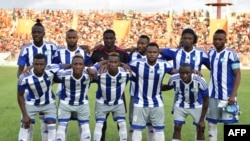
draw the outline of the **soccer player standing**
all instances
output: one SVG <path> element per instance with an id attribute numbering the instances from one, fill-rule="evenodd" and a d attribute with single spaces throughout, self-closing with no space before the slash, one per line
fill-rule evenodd
<path id="1" fill-rule="evenodd" d="M 159 54 L 159 48 L 158 44 L 154 43 L 148 43 L 146 53 L 146 58 L 141 59 L 134 61 L 129 64 L 135 76 L 136 81 L 135 82 L 135 87 L 137 87 L 134 97 L 134 106 L 132 123 L 131 125 L 134 130 L 132 136 L 133 141 L 142 141 L 142 130 L 145 128 L 148 121 L 151 123 L 154 129 L 154 141 L 165 141 L 164 129 L 165 125 L 165 120 L 164 107 L 161 92 L 161 87 L 162 81 L 166 73 L 172 73 L 173 71 L 172 65 L 166 61 L 157 59 Z"/>
<path id="2" fill-rule="evenodd" d="M 113 53 L 109 53 L 109 55 L 107 65 L 107 71 L 100 74 L 99 74 L 97 82 L 98 86 L 98 88 L 96 94 L 96 123 L 94 133 L 94 141 L 99 141 L 101 140 L 103 124 L 107 119 L 107 114 L 112 113 L 115 121 L 117 121 L 119 128 L 119 133 L 120 141 L 127 141 L 126 115 L 125 106 L 123 100 L 124 97 L 123 94 L 125 90 L 126 86 L 127 83 L 130 78 L 130 74 L 124 70 L 125 69 L 119 67 L 120 65 L 120 58 L 119 53 L 115 52 L 111 52 Z"/>
<path id="3" fill-rule="evenodd" d="M 111 52 L 119 52 L 120 62 L 125 63 L 129 62 L 128 61 L 128 55 L 124 50 L 120 48 L 115 45 L 116 38 L 116 34 L 115 34 L 114 30 L 108 29 L 106 30 L 105 30 L 103 34 L 103 38 L 104 46 L 101 46 L 94 50 L 91 56 L 91 59 L 93 63 L 99 62 L 108 59 L 110 51 Z M 103 124 L 102 133 L 101 141 L 105 141 L 105 134 L 107 125 L 107 121 L 106 120 Z M 125 105 L 124 103 L 126 109 L 126 104 L 125 97 L 123 98 Z M 109 114 L 108 112 L 107 116 L 107 118 Z"/>
<path id="4" fill-rule="evenodd" d="M 55 53 L 57 49 L 57 47 L 54 43 L 45 41 L 43 39 L 45 35 L 45 31 L 44 27 L 39 19 L 38 18 L 36 22 L 32 27 L 32 33 L 33 42 L 27 44 L 22 47 L 20 52 L 19 57 L 17 62 L 18 68 L 17 76 L 19 77 L 19 75 L 23 72 L 24 68 L 32 65 L 34 56 L 35 55 L 39 53 L 44 54 L 46 57 L 46 64 L 51 64 L 54 57 L 55 57 Z M 42 141 L 47 141 L 47 132 L 46 125 L 43 120 L 43 113 L 40 113 L 41 129 Z M 30 125 L 30 129 L 29 127 L 30 133 L 30 138 L 32 141 L 33 135 L 33 125 Z M 20 131 L 21 129 L 23 127 L 20 127 Z"/>
<path id="5" fill-rule="evenodd" d="M 211 71 L 209 87 L 209 94 L 210 98 L 209 103 L 209 110 L 206 118 L 208 122 L 208 132 L 210 141 L 217 141 L 217 123 L 221 122 L 225 124 L 232 124 L 238 122 L 238 116 L 237 111 L 231 113 L 228 111 L 222 109 L 228 106 L 234 106 L 239 108 L 237 104 L 237 91 L 239 87 L 240 83 L 241 76 L 240 67 L 240 63 L 238 55 L 235 51 L 225 46 L 227 40 L 227 36 L 225 30 L 219 29 L 213 34 L 213 43 L 215 48 L 211 49 L 208 53 L 210 62 Z"/>
<path id="6" fill-rule="evenodd" d="M 210 69 L 208 55 L 204 50 L 195 46 L 195 45 L 197 42 L 198 38 L 196 34 L 193 29 L 189 28 L 187 28 L 183 30 L 181 36 L 181 41 L 180 48 L 176 49 L 168 48 L 162 49 L 162 55 L 169 60 L 173 60 L 173 67 L 178 70 L 179 69 L 181 64 L 186 63 L 190 64 L 194 73 L 201 75 L 202 64 L 203 65 L 204 65 L 209 69 Z M 174 113 L 174 104 L 177 98 L 175 94 L 172 110 L 172 113 Z M 195 139 L 196 137 L 196 133 L 197 129 L 195 129 Z"/>
<path id="7" fill-rule="evenodd" d="M 147 46 L 150 42 L 150 38 L 146 35 L 141 35 L 138 40 L 137 42 L 137 46 L 136 50 L 130 53 L 129 56 L 129 62 L 130 62 L 134 61 L 138 59 L 146 58 L 146 50 Z M 129 122 L 131 126 L 133 114 L 133 108 L 134 102 L 133 104 L 134 99 L 134 95 L 136 91 L 135 83 L 134 81 L 130 81 L 130 94 L 129 111 Z M 147 123 L 147 141 L 153 141 L 153 128 L 151 123 Z M 133 129 L 130 125 L 130 129 L 129 133 L 130 141 L 132 138 Z M 163 59 L 162 57 L 163 56 L 159 54 L 158 58 Z"/>
<path id="8" fill-rule="evenodd" d="M 77 31 L 73 29 L 69 29 L 66 33 L 66 41 L 67 45 L 66 47 L 58 48 L 58 51 L 57 49 L 56 54 L 53 60 L 53 63 L 62 64 L 70 64 L 72 63 L 72 59 L 76 54 L 80 54 L 83 56 L 84 60 L 84 65 L 91 65 L 92 63 L 90 57 L 83 49 L 79 47 L 77 43 L 78 41 L 78 35 Z M 60 98 L 61 89 L 62 91 L 61 83 L 59 83 L 57 89 L 57 94 Z M 75 111 L 72 111 L 71 116 L 71 120 L 77 120 L 76 113 Z M 79 138 L 81 135 L 81 127 L 79 123 Z M 67 126 L 65 132 L 69 131 L 67 130 Z M 65 141 L 66 139 L 68 137 L 65 137 Z"/>

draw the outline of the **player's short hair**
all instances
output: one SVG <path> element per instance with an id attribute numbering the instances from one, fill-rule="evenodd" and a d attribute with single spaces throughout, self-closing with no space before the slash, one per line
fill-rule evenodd
<path id="1" fill-rule="evenodd" d="M 139 39 L 140 38 L 149 40 L 147 41 L 150 42 L 150 38 L 146 35 L 140 35 Z"/>
<path id="2" fill-rule="evenodd" d="M 192 72 L 192 68 L 190 64 L 188 63 L 183 63 L 181 64 L 180 65 L 180 69 L 187 68 L 189 68 Z"/>
<path id="3" fill-rule="evenodd" d="M 43 54 L 39 54 L 41 53 L 34 55 L 34 59 L 45 59 L 46 61 L 46 56 Z"/>
<path id="4" fill-rule="evenodd" d="M 147 46 L 147 48 L 151 46 L 154 46 L 158 48 L 159 50 L 159 45 L 158 44 L 154 42 L 150 42 Z"/>
<path id="5" fill-rule="evenodd" d="M 107 55 L 110 57 L 118 57 L 120 62 L 120 54 L 117 52 L 111 52 Z"/>
<path id="6" fill-rule="evenodd" d="M 217 29 L 219 30 L 216 30 L 214 34 L 225 34 L 227 37 L 227 32 L 226 34 L 225 30 L 221 29 Z"/>
<path id="7" fill-rule="evenodd" d="M 191 34 L 195 37 L 194 38 L 193 44 L 196 44 L 198 39 L 197 35 L 196 34 L 193 29 L 189 28 L 187 28 L 183 30 L 181 36 L 182 36 L 187 33 Z"/>
<path id="8" fill-rule="evenodd" d="M 67 34 L 69 32 L 78 32 L 74 29 L 70 29 L 65 33 Z"/>
<path id="9" fill-rule="evenodd" d="M 83 58 L 82 54 L 78 53 L 74 55 L 72 59 L 72 63 L 74 59 L 79 58 L 83 59 L 83 63 L 84 61 L 84 56 Z"/>
<path id="10" fill-rule="evenodd" d="M 45 27 L 41 24 L 41 20 L 40 19 L 36 19 L 36 23 L 32 26 L 34 27 L 35 26 L 39 26 L 43 28 Z"/>
<path id="11" fill-rule="evenodd" d="M 105 34 L 110 33 L 114 35 L 115 36 L 116 36 L 115 31 L 111 29 L 108 29 L 104 31 L 103 36 L 105 36 Z"/>

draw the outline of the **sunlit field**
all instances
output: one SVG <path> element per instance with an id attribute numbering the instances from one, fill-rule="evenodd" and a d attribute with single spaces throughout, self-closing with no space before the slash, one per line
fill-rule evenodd
<path id="1" fill-rule="evenodd" d="M 20 117 L 21 113 L 17 103 L 17 91 L 16 87 L 17 81 L 16 73 L 17 67 L 0 67 L 0 94 L 1 98 L 0 103 L 1 114 L 0 119 L 0 141 L 13 141 L 17 140 L 18 133 L 20 124 Z M 242 74 L 240 87 L 238 91 L 239 96 L 238 97 L 239 104 L 241 108 L 242 113 L 239 124 L 250 124 L 250 110 L 248 107 L 249 98 L 250 70 L 241 70 Z M 165 109 L 166 119 L 165 118 L 166 125 L 165 131 L 166 141 L 171 141 L 172 137 L 173 127 L 173 119 L 171 113 L 171 108 L 173 100 L 173 91 L 169 91 L 167 92 L 163 92 L 164 101 L 165 105 Z M 90 122 L 91 132 L 93 136 L 93 134 L 95 123 L 95 114 L 94 110 L 95 104 L 95 96 L 96 84 L 92 84 L 89 91 L 89 96 L 91 112 Z M 112 121 L 112 117 L 110 114 L 108 121 L 108 127 L 106 135 L 106 141 L 118 141 L 119 139 L 117 128 L 116 124 Z M 187 123 L 183 126 L 182 135 L 182 140 L 187 141 L 194 141 L 194 127 L 191 119 L 189 116 Z M 76 121 L 70 121 L 69 126 L 68 141 L 78 141 L 78 127 Z M 39 141 L 41 140 L 39 119 L 37 117 L 36 121 L 34 135 L 34 141 Z M 219 123 L 219 136 L 218 141 L 223 141 L 223 125 Z M 207 81 L 209 81 L 209 71 L 203 70 L 202 72 Z M 126 90 L 126 94 L 127 108 L 129 101 L 129 95 L 128 91 L 129 85 L 128 85 Z M 143 135 L 143 141 L 146 141 L 145 129 Z M 164 82 L 167 83 L 169 75 L 165 77 Z M 208 140 L 207 135 L 207 126 L 206 129 L 206 140 Z M 53 89 L 56 90 L 56 84 Z M 126 127 L 129 128 L 129 126 Z"/>

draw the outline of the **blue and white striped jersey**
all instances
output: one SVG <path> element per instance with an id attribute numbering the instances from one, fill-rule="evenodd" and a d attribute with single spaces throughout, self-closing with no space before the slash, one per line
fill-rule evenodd
<path id="1" fill-rule="evenodd" d="M 165 75 L 165 73 L 170 73 L 173 69 L 171 64 L 164 60 L 158 59 L 155 65 L 153 66 L 149 65 L 146 58 L 142 58 L 144 59 L 139 59 L 135 61 L 132 61 L 129 65 L 131 68 L 134 74 L 136 80 L 135 83 L 134 104 L 134 106 L 139 107 L 162 107 L 163 105 L 162 95 L 161 91 L 161 87 L 162 81 Z"/>
<path id="2" fill-rule="evenodd" d="M 22 66 L 31 66 L 33 62 L 34 55 L 39 54 L 44 54 L 46 57 L 47 64 L 51 64 L 53 63 L 52 61 L 55 56 L 56 50 L 57 50 L 57 46 L 53 43 L 51 42 L 47 42 L 45 41 L 41 47 L 38 47 L 33 44 L 33 42 L 30 43 L 23 46 L 21 49 L 18 60 L 17 65 Z"/>
<path id="3" fill-rule="evenodd" d="M 21 74 L 18 81 L 18 90 L 22 90 L 25 91 L 26 95 L 25 102 L 30 105 L 41 105 L 53 103 L 55 102 L 55 96 L 53 93 L 52 88 L 53 80 L 55 73 L 62 67 L 59 65 L 55 64 L 51 64 L 47 66 L 43 75 L 44 76 L 38 77 L 34 74 L 33 70 L 32 68 L 28 75 Z"/>
<path id="4" fill-rule="evenodd" d="M 169 59 L 173 60 L 173 65 L 175 69 L 179 69 L 181 64 L 185 63 L 189 63 L 194 71 L 195 70 L 201 71 L 202 65 L 209 66 L 209 61 L 207 53 L 202 49 L 195 47 L 193 47 L 193 50 L 189 52 L 186 52 L 182 46 L 182 48 L 176 49 L 172 49 L 168 48 L 162 49 L 162 53 L 165 58 L 171 58 Z"/>
<path id="5" fill-rule="evenodd" d="M 135 61 L 135 60 L 139 59 L 146 58 L 146 55 L 142 55 L 137 51 L 132 53 L 129 55 L 129 62 Z M 133 96 L 134 96 L 135 90 L 135 82 L 134 81 L 130 81 L 130 95 Z M 160 59 L 164 60 L 164 57 L 160 54 L 159 53 L 158 59 Z"/>
<path id="6" fill-rule="evenodd" d="M 222 51 L 218 53 L 215 48 L 213 49 L 211 49 L 208 54 L 209 56 L 210 63 L 211 69 L 210 81 L 209 86 L 209 94 L 211 98 L 217 98 L 223 100 L 227 100 L 230 96 L 233 89 L 234 85 L 235 78 L 233 70 L 238 69 L 240 69 L 240 62 L 238 54 L 236 52 L 229 48 L 226 48 Z"/>
<path id="7" fill-rule="evenodd" d="M 168 83 L 169 86 L 174 86 L 174 88 L 175 94 L 177 98 L 175 102 L 175 106 L 185 108 L 198 108 L 202 107 L 203 100 L 202 97 L 204 96 L 208 96 L 208 86 L 204 78 L 201 77 L 195 74 L 192 74 L 191 82 L 187 84 L 188 83 L 185 83 L 181 80 L 180 75 L 179 73 L 178 73 L 171 76 Z"/>
<path id="8" fill-rule="evenodd" d="M 123 102 L 122 97 L 123 99 L 123 92 L 125 91 L 126 85 L 129 79 L 130 79 L 130 75 L 128 71 L 127 73 L 124 69 L 119 67 L 119 71 L 117 75 L 115 76 L 110 75 L 108 72 L 109 71 L 100 74 L 97 81 L 98 87 L 96 94 L 96 100 L 99 104 L 100 103 L 108 105 L 113 105 L 122 104 Z"/>
<path id="9" fill-rule="evenodd" d="M 90 79 L 88 74 L 84 71 L 81 78 L 80 79 L 76 79 L 73 75 L 73 69 L 68 69 L 66 70 L 62 69 L 58 71 L 56 75 L 57 75 L 58 79 L 61 81 L 62 87 L 61 93 L 59 99 L 60 97 L 60 102 L 71 105 L 80 105 L 87 104 L 88 102 L 88 91 L 90 84 Z"/>
<path id="10" fill-rule="evenodd" d="M 84 57 L 85 65 L 91 65 L 92 63 L 92 62 L 89 55 L 86 54 L 84 50 L 79 47 L 74 51 L 71 51 L 67 49 L 67 47 L 63 48 L 58 48 L 58 50 L 56 52 L 56 56 L 53 60 L 54 63 L 69 64 L 73 63 L 72 62 L 73 57 L 74 55 L 79 53 Z"/>

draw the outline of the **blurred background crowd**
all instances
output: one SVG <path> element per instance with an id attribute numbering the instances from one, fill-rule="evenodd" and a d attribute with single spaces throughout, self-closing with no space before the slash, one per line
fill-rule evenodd
<path id="1" fill-rule="evenodd" d="M 54 42 L 61 47 L 65 46 L 65 32 L 71 28 L 77 29 L 79 36 L 78 44 L 85 45 L 92 47 L 98 44 L 102 43 L 102 35 L 105 30 L 111 28 L 123 29 L 123 23 L 117 27 L 114 27 L 116 21 L 129 21 L 129 26 L 124 27 L 126 30 L 121 31 L 126 35 L 121 38 L 118 38 L 117 45 L 123 48 L 127 48 L 136 45 L 137 38 L 142 34 L 147 34 L 151 39 L 151 41 L 157 42 L 162 47 L 168 47 L 175 48 L 179 46 L 180 38 L 182 30 L 187 27 L 192 28 L 195 30 L 198 36 L 198 41 L 197 46 L 207 50 L 213 47 L 211 40 L 209 37 L 211 27 L 210 23 L 209 12 L 201 10 L 191 11 L 184 10 L 181 12 L 175 12 L 149 13 L 145 13 L 133 11 L 126 12 L 100 11 L 91 11 L 87 12 L 67 10 L 49 10 L 37 11 L 30 9 L 16 9 L 12 10 L 0 9 L 0 53 L 9 54 L 4 57 L 9 61 L 15 61 L 23 44 L 25 44 L 32 41 L 30 29 L 36 19 L 41 19 L 46 31 L 45 40 Z M 250 18 L 250 13 L 236 13 L 232 12 L 227 16 L 228 34 L 228 40 L 227 45 L 238 52 L 240 56 L 243 65 L 249 65 L 250 63 Z"/>

